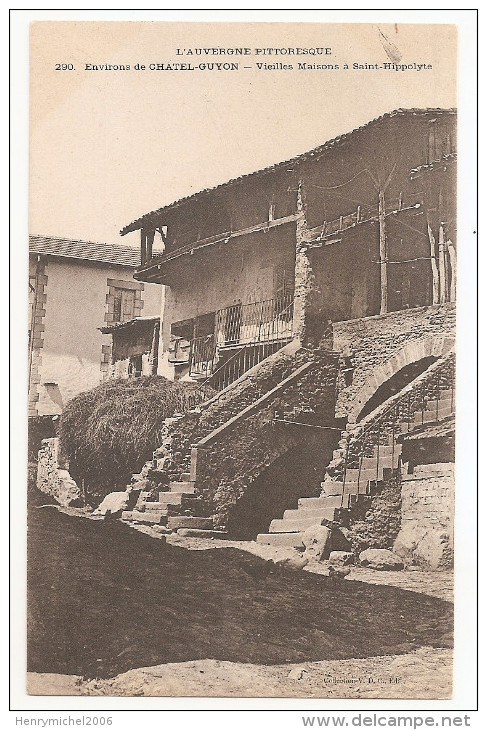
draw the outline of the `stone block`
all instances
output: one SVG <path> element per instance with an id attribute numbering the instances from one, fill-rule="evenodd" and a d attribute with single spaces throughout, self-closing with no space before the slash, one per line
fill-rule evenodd
<path id="1" fill-rule="evenodd" d="M 213 518 L 194 517 L 176 516 L 174 517 L 169 517 L 167 521 L 167 527 L 173 530 L 177 530 L 180 528 L 187 528 L 204 530 L 213 528 Z"/>
<path id="2" fill-rule="evenodd" d="M 329 560 L 332 565 L 349 565 L 354 563 L 354 556 L 353 552 L 349 552 L 340 550 L 330 552 Z"/>
<path id="3" fill-rule="evenodd" d="M 125 491 L 121 492 L 113 492 L 107 495 L 96 509 L 94 510 L 93 515 L 104 515 L 109 512 L 114 515 L 126 509 L 129 501 L 129 493 Z"/>
<path id="4" fill-rule="evenodd" d="M 424 568 L 437 571 L 450 569 L 453 565 L 453 542 L 451 534 L 444 530 L 429 530 L 418 543 L 414 551 L 414 562 Z"/>
<path id="5" fill-rule="evenodd" d="M 314 525 L 305 530 L 302 536 L 302 542 L 305 547 L 305 555 L 309 560 L 318 561 L 325 559 L 329 554 L 330 550 L 329 546 L 332 530 L 324 525 Z"/>
<path id="6" fill-rule="evenodd" d="M 361 566 L 377 570 L 399 570 L 403 569 L 404 565 L 400 558 L 391 551 L 386 549 L 381 549 L 369 548 L 360 553 L 359 560 Z"/>
<path id="7" fill-rule="evenodd" d="M 177 534 L 184 537 L 192 537 L 212 539 L 224 539 L 228 536 L 227 532 L 215 530 L 207 529 L 181 528 L 177 530 Z"/>

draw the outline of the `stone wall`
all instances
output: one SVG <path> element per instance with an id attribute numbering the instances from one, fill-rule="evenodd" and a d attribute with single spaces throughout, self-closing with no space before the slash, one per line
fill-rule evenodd
<path id="1" fill-rule="evenodd" d="M 336 409 L 336 418 L 347 417 L 349 422 L 356 422 L 364 406 L 380 386 L 405 366 L 429 356 L 440 357 L 450 350 L 454 344 L 455 319 L 456 313 L 455 304 L 450 303 L 428 307 L 423 307 L 355 320 L 333 323 L 333 350 L 340 352 L 347 360 L 351 382 L 347 379 L 343 368 L 339 380 L 339 390 Z"/>
<path id="2" fill-rule="evenodd" d="M 178 420 L 168 419 L 161 431 L 161 444 L 169 451 L 171 460 L 165 467 L 172 479 L 180 478 L 181 474 L 190 470 L 191 454 L 191 446 L 228 421 L 275 386 L 309 358 L 309 352 L 299 347 L 299 343 L 293 342 L 272 355 L 248 371 L 226 389 L 202 405 L 200 409 L 186 413 Z"/>
<path id="3" fill-rule="evenodd" d="M 412 474 L 405 473 L 402 477 L 402 512 L 401 529 L 394 545 L 394 551 L 402 557 L 406 563 L 434 570 L 443 570 L 452 567 L 453 559 L 454 484 L 454 467 L 452 463 L 436 463 L 434 464 L 422 464 L 415 466 Z"/>
<path id="4" fill-rule="evenodd" d="M 59 447 L 59 438 L 50 438 L 42 440 L 42 445 L 38 455 L 37 486 L 39 490 L 53 497 L 63 506 L 73 506 L 79 502 L 81 497 L 80 489 L 70 475 L 68 470 L 69 466 L 63 457 Z"/>
<path id="5" fill-rule="evenodd" d="M 200 441 L 193 450 L 191 479 L 195 481 L 196 490 L 213 512 L 216 527 L 227 527 L 230 510 L 245 493 L 249 487 L 262 472 L 290 449 L 296 447 L 300 442 L 314 438 L 313 429 L 279 422 L 283 413 L 292 412 L 291 418 L 297 421 L 324 425 L 334 423 L 335 388 L 338 360 L 335 354 L 307 351 L 308 359 L 274 387 Z"/>

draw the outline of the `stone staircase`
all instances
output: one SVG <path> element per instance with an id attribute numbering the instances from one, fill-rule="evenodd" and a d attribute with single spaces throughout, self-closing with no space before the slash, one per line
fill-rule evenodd
<path id="1" fill-rule="evenodd" d="M 122 512 L 122 520 L 134 523 L 150 525 L 162 525 L 171 530 L 190 527 L 200 529 L 212 529 L 212 518 L 193 517 L 191 513 L 195 500 L 195 490 L 194 483 L 190 481 L 190 473 L 184 473 L 181 481 L 174 481 L 169 483 L 168 491 L 159 491 L 157 501 L 153 500 L 153 492 L 141 492 L 134 510 Z M 155 475 L 157 471 L 153 469 L 151 474 Z"/>
<path id="2" fill-rule="evenodd" d="M 358 502 L 367 500 L 380 491 L 386 481 L 400 474 L 402 444 L 399 438 L 404 434 L 415 430 L 426 424 L 439 422 L 451 415 L 454 411 L 454 393 L 451 388 L 440 391 L 438 398 L 425 400 L 422 408 L 394 425 L 392 433 L 387 434 L 387 444 L 380 443 L 367 450 L 367 455 L 360 454 L 358 460 L 358 468 L 345 468 L 344 479 L 339 480 L 327 479 L 321 483 L 321 493 L 319 497 L 302 498 L 298 500 L 297 509 L 289 509 L 284 512 L 282 519 L 274 519 L 269 526 L 269 533 L 257 535 L 257 543 L 275 546 L 298 547 L 302 545 L 302 535 L 305 530 L 315 525 L 343 524 L 350 515 L 350 511 Z M 333 460 L 346 459 L 345 446 L 333 452 Z"/>

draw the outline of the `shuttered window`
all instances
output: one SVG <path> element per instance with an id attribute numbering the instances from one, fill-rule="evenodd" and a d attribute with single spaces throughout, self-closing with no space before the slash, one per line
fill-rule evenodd
<path id="1" fill-rule="evenodd" d="M 113 319 L 114 323 L 124 322 L 133 319 L 135 315 L 135 291 L 132 289 L 115 288 L 114 293 L 114 306 Z"/>

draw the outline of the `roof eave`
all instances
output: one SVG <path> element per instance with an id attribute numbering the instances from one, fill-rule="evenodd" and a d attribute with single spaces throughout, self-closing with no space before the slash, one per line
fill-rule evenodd
<path id="1" fill-rule="evenodd" d="M 259 176 L 274 172 L 285 166 L 293 165 L 306 160 L 310 156 L 317 156 L 345 143 L 356 134 L 384 120 L 399 116 L 426 114 L 456 114 L 456 108 L 400 108 L 384 114 L 350 131 L 336 137 L 313 149 L 289 159 L 230 180 L 211 188 L 206 188 L 191 195 L 179 199 L 169 204 L 142 216 L 121 229 L 120 234 L 122 236 L 134 231 L 143 229 L 156 218 L 178 207 L 202 196 L 239 183 L 255 176 Z"/>

